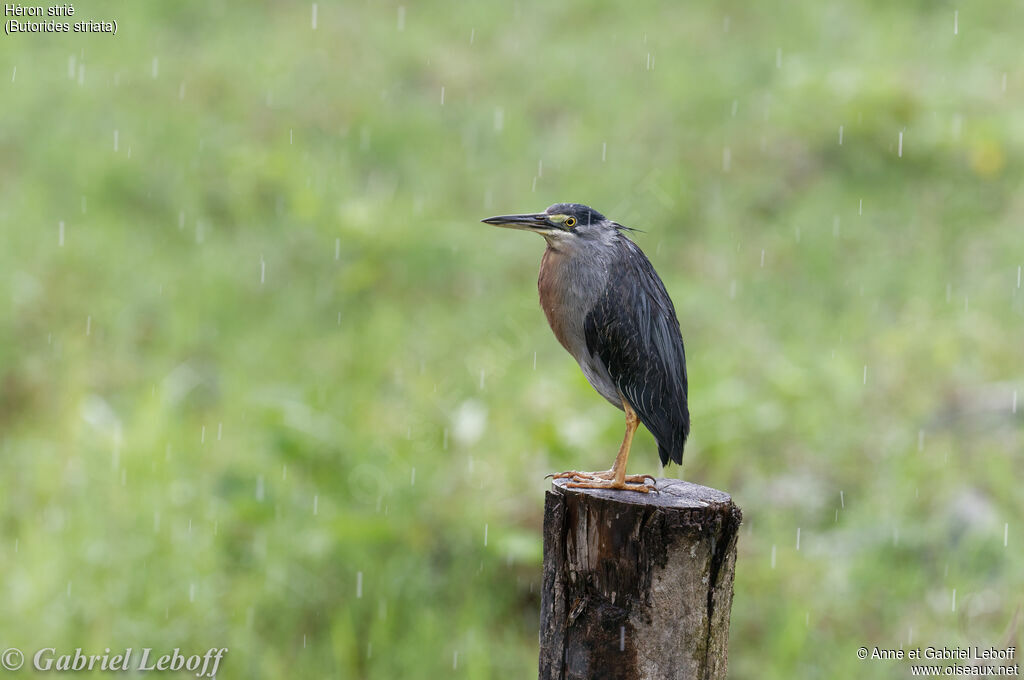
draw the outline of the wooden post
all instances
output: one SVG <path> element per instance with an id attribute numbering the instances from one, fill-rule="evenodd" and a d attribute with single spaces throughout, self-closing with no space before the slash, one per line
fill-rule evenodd
<path id="1" fill-rule="evenodd" d="M 658 493 L 565 488 L 566 480 L 558 479 L 546 495 L 544 521 L 544 551 L 541 611 L 539 676 L 541 680 L 642 679 L 686 679 L 713 680 L 726 678 L 728 634 L 735 568 L 737 535 L 743 514 L 726 493 L 680 480 L 657 479 Z"/>

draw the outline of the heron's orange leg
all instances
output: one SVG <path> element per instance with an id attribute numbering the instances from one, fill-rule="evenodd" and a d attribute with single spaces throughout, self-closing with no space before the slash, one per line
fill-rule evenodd
<path id="1" fill-rule="evenodd" d="M 646 485 L 647 478 L 654 481 L 654 477 L 647 475 L 626 475 L 626 468 L 633 436 L 639 424 L 639 418 L 627 401 L 623 400 L 624 409 L 626 414 L 626 428 L 624 438 L 613 466 L 610 470 L 599 472 L 587 472 L 569 471 L 553 475 L 553 478 L 567 478 L 571 480 L 566 486 L 572 488 L 622 489 L 647 493 L 653 488 Z"/>

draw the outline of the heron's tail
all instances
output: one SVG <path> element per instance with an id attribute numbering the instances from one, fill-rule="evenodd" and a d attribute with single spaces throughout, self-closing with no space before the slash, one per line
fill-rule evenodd
<path id="1" fill-rule="evenodd" d="M 663 466 L 668 464 L 670 461 L 680 465 L 682 464 L 683 450 L 682 444 L 680 441 L 679 445 L 671 448 L 659 444 L 659 456 Z"/>
<path id="2" fill-rule="evenodd" d="M 690 422 L 688 408 L 684 405 L 681 427 L 671 433 L 671 436 L 666 438 L 656 437 L 659 450 L 659 455 L 662 465 L 667 465 L 670 461 L 680 465 L 682 464 L 684 446 L 690 430 Z"/>

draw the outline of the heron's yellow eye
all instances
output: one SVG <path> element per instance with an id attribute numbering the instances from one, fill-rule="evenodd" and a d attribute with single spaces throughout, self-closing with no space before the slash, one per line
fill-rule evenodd
<path id="1" fill-rule="evenodd" d="M 564 222 L 565 226 L 571 228 L 575 225 L 577 221 L 576 218 L 570 216 L 570 217 L 566 218 Z"/>

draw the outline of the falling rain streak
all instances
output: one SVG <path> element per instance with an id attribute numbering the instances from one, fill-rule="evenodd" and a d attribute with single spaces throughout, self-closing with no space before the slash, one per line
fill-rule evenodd
<path id="1" fill-rule="evenodd" d="M 958 10 L 954 10 L 954 20 L 953 31 L 954 35 L 958 35 L 958 24 L 959 14 Z"/>
<path id="2" fill-rule="evenodd" d="M 397 31 L 404 31 L 405 25 L 405 20 L 406 10 L 405 6 L 399 6 L 397 9 Z"/>
<path id="3" fill-rule="evenodd" d="M 357 599 L 362 598 L 363 590 L 363 571 L 358 571 L 356 577 L 356 595 Z"/>
<path id="4" fill-rule="evenodd" d="M 903 142 L 903 132 L 899 132 L 898 137 L 898 157 L 902 158 Z"/>
<path id="5" fill-rule="evenodd" d="M 840 125 L 838 131 L 838 144 L 843 146 L 843 142 L 844 126 Z"/>
<path id="6" fill-rule="evenodd" d="M 318 10 L 318 3 L 312 3 L 311 20 L 312 30 L 317 30 Z"/>
<path id="7" fill-rule="evenodd" d="M 62 220 L 59 223 L 59 234 L 58 243 L 59 247 L 63 247 L 65 242 L 65 224 Z"/>
<path id="8" fill-rule="evenodd" d="M 801 530 L 798 526 L 796 533 L 796 550 L 799 551 L 800 549 Z"/>

